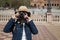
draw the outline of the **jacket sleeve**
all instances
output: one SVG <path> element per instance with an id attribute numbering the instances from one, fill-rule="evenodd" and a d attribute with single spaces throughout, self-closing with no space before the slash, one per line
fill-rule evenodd
<path id="1" fill-rule="evenodd" d="M 4 32 L 8 33 L 12 31 L 13 29 L 14 24 L 14 20 L 15 19 L 11 18 L 10 19 L 6 25 L 5 26 L 3 30 Z"/>
<path id="2" fill-rule="evenodd" d="M 38 31 L 34 23 L 33 24 L 33 20 L 32 19 L 29 23 L 28 21 L 28 24 L 33 35 L 34 34 L 38 34 Z"/>

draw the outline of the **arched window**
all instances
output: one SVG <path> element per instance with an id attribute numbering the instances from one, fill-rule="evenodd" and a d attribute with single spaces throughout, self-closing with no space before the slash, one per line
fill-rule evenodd
<path id="1" fill-rule="evenodd" d="M 36 4 L 34 4 L 34 7 L 36 7 Z"/>
<path id="2" fill-rule="evenodd" d="M 54 4 L 51 5 L 54 6 Z"/>
<path id="3" fill-rule="evenodd" d="M 56 7 L 56 4 L 55 5 Z"/>
<path id="4" fill-rule="evenodd" d="M 46 6 L 46 4 L 43 5 Z"/>
<path id="5" fill-rule="evenodd" d="M 59 4 L 56 5 L 59 6 Z"/>

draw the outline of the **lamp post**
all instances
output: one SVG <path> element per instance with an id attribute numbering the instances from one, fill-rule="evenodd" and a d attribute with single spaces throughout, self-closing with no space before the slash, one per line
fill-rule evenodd
<path id="1" fill-rule="evenodd" d="M 51 9 L 52 8 L 51 5 L 50 0 L 47 0 L 48 4 L 47 2 L 47 8 L 46 19 L 47 22 L 52 22 L 52 18 Z"/>
<path id="2" fill-rule="evenodd" d="M 51 5 L 50 0 L 47 0 L 48 4 L 47 5 L 47 12 L 50 13 L 51 11 Z"/>

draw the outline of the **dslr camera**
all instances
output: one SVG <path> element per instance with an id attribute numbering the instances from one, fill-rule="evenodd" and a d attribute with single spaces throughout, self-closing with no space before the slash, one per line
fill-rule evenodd
<path id="1" fill-rule="evenodd" d="M 24 19 L 24 16 L 27 14 L 29 18 L 31 14 L 30 12 L 22 11 L 17 12 L 19 13 L 19 16 L 16 18 L 20 19 Z M 15 10 L 15 15 L 17 13 Z"/>
<path id="2" fill-rule="evenodd" d="M 29 18 L 31 14 L 30 12 L 22 11 L 17 12 L 19 13 L 19 16 L 16 17 L 18 18 L 16 22 L 20 21 L 18 22 L 22 23 L 24 23 L 22 22 L 26 23 L 26 19 L 28 19 L 23 17 L 27 14 Z M 17 13 L 15 10 L 15 15 Z"/>
<path id="3" fill-rule="evenodd" d="M 21 11 L 19 11 L 19 14 L 18 19 L 24 19 L 24 16 L 27 14 L 25 12 Z"/>

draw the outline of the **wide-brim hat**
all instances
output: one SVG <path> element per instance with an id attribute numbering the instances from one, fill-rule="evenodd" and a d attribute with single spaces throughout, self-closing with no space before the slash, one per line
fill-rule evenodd
<path id="1" fill-rule="evenodd" d="M 24 11 L 28 12 L 28 8 L 25 6 L 20 6 L 18 10 L 19 11 Z"/>

